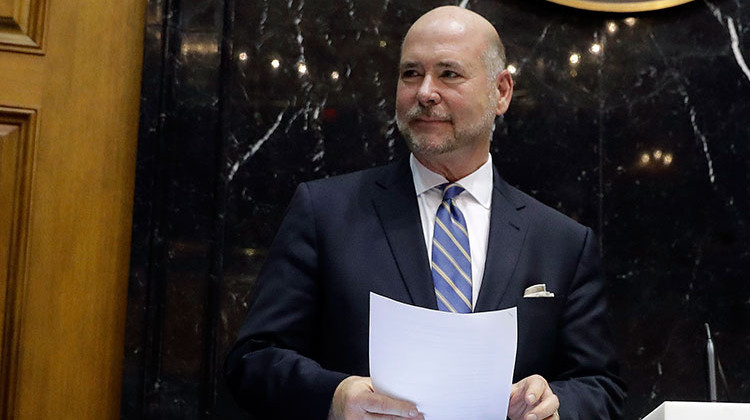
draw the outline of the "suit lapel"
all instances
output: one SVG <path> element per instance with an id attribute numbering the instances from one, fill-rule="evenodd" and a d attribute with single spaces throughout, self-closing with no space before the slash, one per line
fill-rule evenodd
<path id="1" fill-rule="evenodd" d="M 521 211 L 525 205 L 514 198 L 508 185 L 497 173 L 493 167 L 493 194 L 491 208 L 490 227 L 486 260 L 484 274 L 480 291 L 474 312 L 489 311 L 512 306 L 515 301 L 513 294 L 507 293 L 522 247 L 527 230 L 527 220 L 523 217 Z"/>
<path id="2" fill-rule="evenodd" d="M 373 203 L 393 254 L 413 304 L 437 310 L 436 300 L 414 187 L 408 159 L 403 159 L 392 167 L 382 179 L 378 181 Z M 487 254 L 482 285 L 474 312 L 488 311 L 511 306 L 516 302 L 515 293 L 508 293 L 512 276 L 518 261 L 527 230 L 527 221 L 522 215 L 521 211 L 525 206 L 512 192 L 508 185 L 493 167 L 493 193 Z"/>
<path id="3" fill-rule="evenodd" d="M 373 203 L 387 238 L 390 247 L 413 303 L 418 306 L 437 309 L 436 298 L 432 281 L 427 252 L 421 226 L 421 221 L 411 172 L 408 159 L 402 159 L 382 179 L 377 182 L 376 192 Z"/>

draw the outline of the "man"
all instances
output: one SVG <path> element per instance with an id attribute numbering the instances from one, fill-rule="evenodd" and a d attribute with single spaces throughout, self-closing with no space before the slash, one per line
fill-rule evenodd
<path id="1" fill-rule="evenodd" d="M 489 151 L 494 118 L 508 110 L 514 85 L 504 66 L 504 48 L 493 26 L 478 14 L 450 5 L 427 12 L 410 27 L 402 46 L 396 107 L 398 125 L 412 153 L 409 159 L 383 167 L 299 185 L 258 280 L 258 288 L 249 313 L 226 363 L 227 377 L 238 401 L 259 418 L 296 419 L 424 418 L 413 403 L 376 394 L 368 377 L 368 300 L 370 291 L 410 304 L 458 312 L 493 310 L 518 307 L 518 352 L 508 414 L 511 419 L 601 419 L 617 417 L 624 397 L 606 327 L 603 284 L 593 232 L 509 186 L 495 172 Z M 524 297 L 524 289 L 543 282 L 554 297 Z"/>

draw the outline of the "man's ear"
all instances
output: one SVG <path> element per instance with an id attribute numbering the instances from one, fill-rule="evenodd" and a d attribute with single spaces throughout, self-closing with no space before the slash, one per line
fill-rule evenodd
<path id="1" fill-rule="evenodd" d="M 498 100 L 496 106 L 496 115 L 503 115 L 509 107 L 512 97 L 514 84 L 510 72 L 506 69 L 501 72 L 496 78 L 494 86 L 498 89 Z"/>

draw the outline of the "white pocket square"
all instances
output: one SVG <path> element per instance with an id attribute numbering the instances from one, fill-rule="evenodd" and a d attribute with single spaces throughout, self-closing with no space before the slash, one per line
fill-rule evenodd
<path id="1" fill-rule="evenodd" d="M 546 290 L 546 284 L 539 284 L 533 285 L 525 289 L 523 296 L 525 298 L 546 298 L 555 297 L 554 293 Z"/>

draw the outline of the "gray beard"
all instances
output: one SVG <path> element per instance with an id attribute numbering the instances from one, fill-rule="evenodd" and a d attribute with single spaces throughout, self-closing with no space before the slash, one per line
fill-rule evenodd
<path id="1" fill-rule="evenodd" d="M 449 137 L 444 138 L 436 144 L 432 144 L 418 134 L 413 133 L 408 123 L 415 118 L 422 116 L 445 119 L 452 121 L 452 116 L 445 114 L 430 112 L 425 112 L 420 106 L 415 106 L 407 112 L 404 120 L 396 116 L 397 127 L 405 139 L 408 148 L 413 154 L 423 156 L 438 155 L 454 151 L 463 146 L 475 143 L 477 139 L 486 136 L 491 137 L 495 127 L 494 123 L 495 119 L 495 114 L 489 110 L 482 121 L 458 132 L 454 131 L 454 135 Z M 483 133 L 487 125 L 490 125 L 488 134 Z"/>

